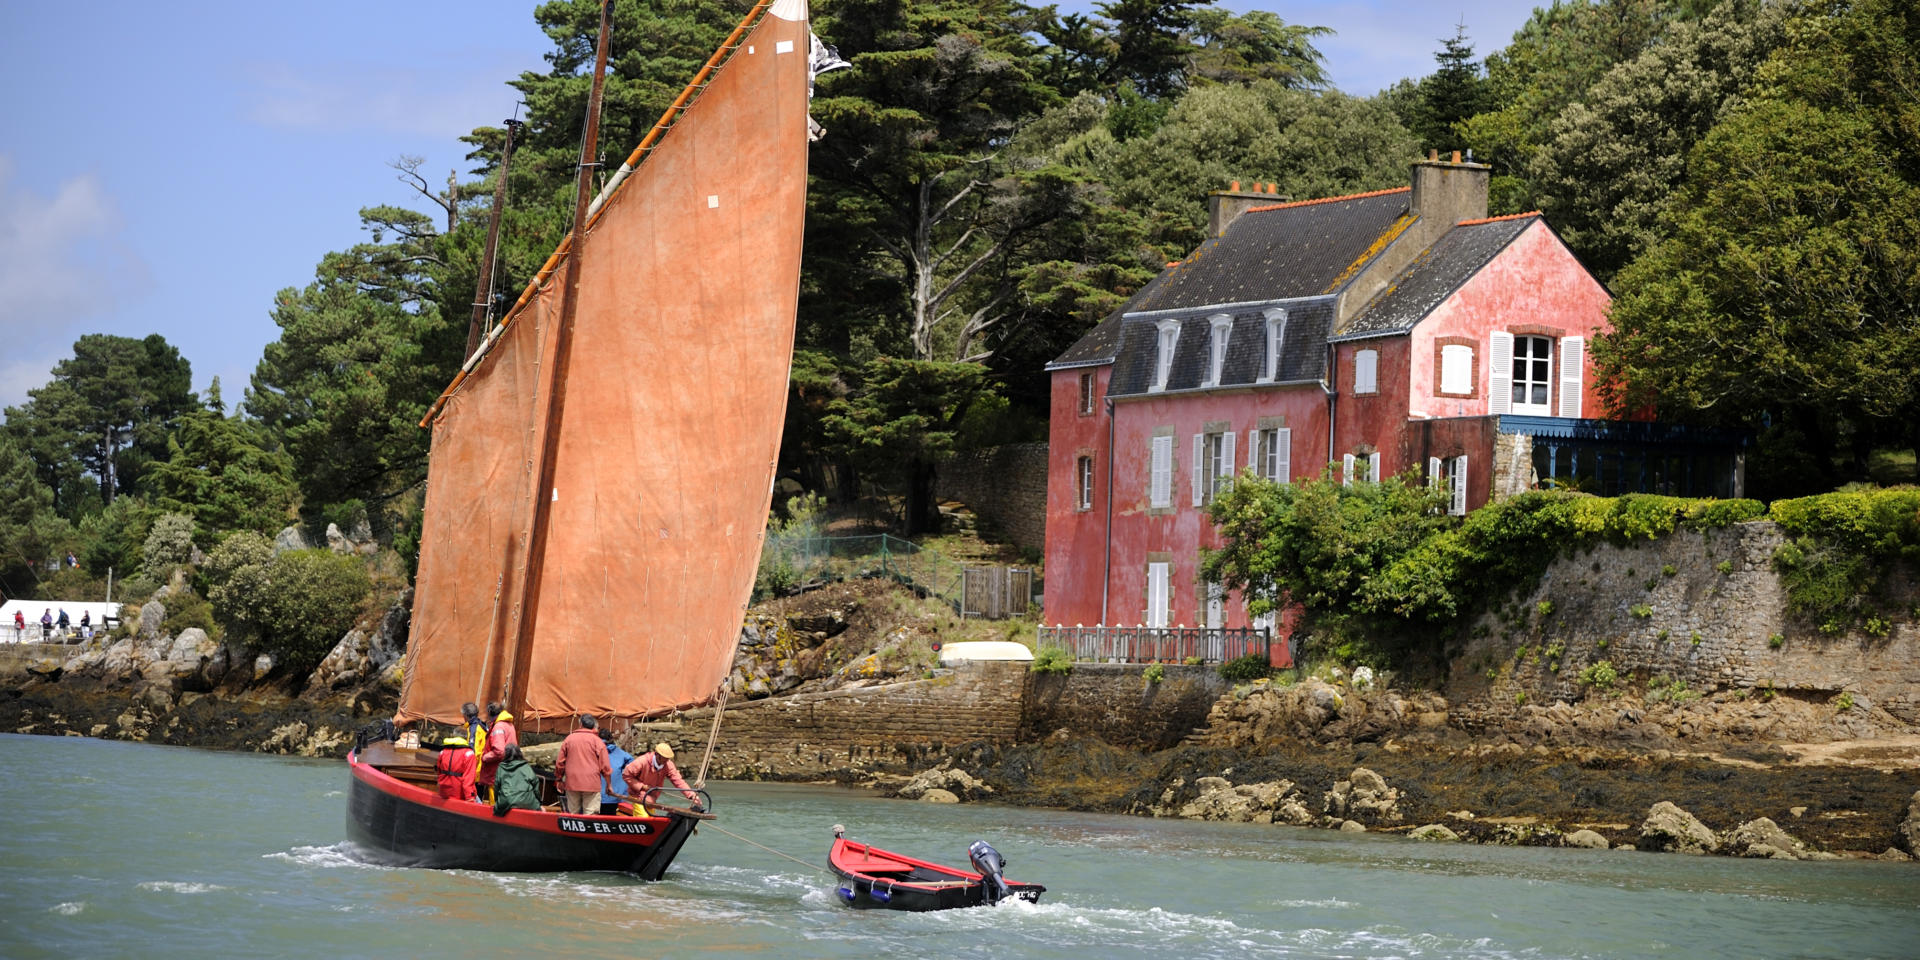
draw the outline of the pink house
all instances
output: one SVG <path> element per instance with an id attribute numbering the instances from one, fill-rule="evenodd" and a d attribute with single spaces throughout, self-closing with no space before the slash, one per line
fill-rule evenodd
<path id="1" fill-rule="evenodd" d="M 1683 447 L 1666 425 L 1603 419 L 1586 344 L 1606 327 L 1609 296 L 1538 213 L 1487 218 L 1487 166 L 1431 159 L 1413 164 L 1410 188 L 1287 203 L 1269 194 L 1223 191 L 1209 196 L 1212 238 L 1164 272 L 1047 367 L 1052 381 L 1044 618 L 1067 627 L 1272 629 L 1272 622 L 1253 623 L 1241 600 L 1199 580 L 1199 550 L 1218 545 L 1205 509 L 1224 479 L 1248 471 L 1281 483 L 1332 472 L 1357 484 L 1410 470 L 1451 492 L 1454 513 L 1551 481 L 1609 493 L 1641 490 L 1729 496 L 1739 494 L 1741 437 L 1691 431 Z"/>

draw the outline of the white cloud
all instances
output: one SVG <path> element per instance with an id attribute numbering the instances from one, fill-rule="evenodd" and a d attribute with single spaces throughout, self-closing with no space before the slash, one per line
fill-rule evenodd
<path id="1" fill-rule="evenodd" d="M 21 403 L 28 389 L 43 385 L 54 362 L 64 355 L 79 328 L 147 289 L 151 278 L 147 266 L 123 241 L 124 227 L 116 203 L 95 174 L 81 174 L 61 182 L 50 195 L 14 185 L 12 157 L 0 153 L 0 336 L 6 345 L 0 357 L 0 406 Z"/>
<path id="2" fill-rule="evenodd" d="M 496 124 L 510 114 L 519 95 L 504 82 L 519 75 L 521 57 L 495 57 L 454 64 L 445 69 L 381 65 L 344 61 L 298 64 L 282 61 L 253 62 L 243 67 L 248 98 L 244 110 L 248 120 L 270 127 L 335 133 L 367 131 L 441 137 L 463 135 L 478 126 Z"/>

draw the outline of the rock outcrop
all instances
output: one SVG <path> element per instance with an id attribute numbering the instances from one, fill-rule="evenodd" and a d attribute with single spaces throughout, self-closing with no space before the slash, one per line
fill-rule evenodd
<path id="1" fill-rule="evenodd" d="M 1211 744 L 1229 747 L 1246 747 L 1279 741 L 1294 742 L 1376 741 L 1416 730 L 1440 729 L 1448 722 L 1446 699 L 1432 693 L 1407 697 L 1392 689 L 1357 689 L 1340 687 L 1312 677 L 1299 683 L 1284 687 L 1261 684 L 1216 704 L 1208 721 Z"/>
<path id="2" fill-rule="evenodd" d="M 932 799 L 936 802 L 955 802 L 984 799 L 993 793 L 993 788 L 962 770 L 945 766 L 918 773 L 898 789 L 895 795 L 907 799 Z M 927 796 L 942 792 L 953 799 L 947 800 Z"/>
<path id="3" fill-rule="evenodd" d="M 1161 805 L 1153 810 L 1158 817 L 1171 814 L 1188 819 L 1235 822 L 1274 823 L 1305 826 L 1313 821 L 1313 816 L 1306 806 L 1299 790 L 1290 781 L 1282 780 L 1236 785 L 1221 777 L 1204 777 L 1194 781 L 1199 794 L 1176 811 L 1169 811 L 1172 802 L 1171 789 L 1163 796 Z"/>
<path id="4" fill-rule="evenodd" d="M 1347 780 L 1337 782 L 1323 797 L 1323 811 L 1330 816 L 1376 823 L 1397 822 L 1403 818 L 1399 807 L 1400 791 L 1388 785 L 1380 775 L 1364 767 L 1354 769 Z"/>
<path id="5" fill-rule="evenodd" d="M 1905 818 L 1898 827 L 1898 834 L 1909 854 L 1920 856 L 1920 791 L 1916 791 L 1912 797 Z"/>
<path id="6" fill-rule="evenodd" d="M 1637 846 L 1643 850 L 1697 854 L 1713 853 L 1719 849 L 1720 843 L 1718 836 L 1690 813 L 1667 801 L 1661 801 L 1652 806 L 1641 826 Z"/>
<path id="7" fill-rule="evenodd" d="M 412 592 L 410 588 L 399 596 L 372 632 L 352 628 L 320 663 L 308 679 L 303 698 L 316 699 L 330 695 L 344 688 L 377 680 L 386 693 L 397 694 L 400 685 L 402 661 L 409 630 Z"/>
<path id="8" fill-rule="evenodd" d="M 1725 835 L 1723 852 L 1743 857 L 1791 860 L 1814 859 L 1813 853 L 1800 841 L 1792 837 L 1769 818 L 1762 817 L 1740 825 Z"/>
<path id="9" fill-rule="evenodd" d="M 1597 832 L 1587 829 L 1579 829 L 1565 835 L 1562 839 L 1562 843 L 1566 846 L 1571 847 L 1602 850 L 1609 849 L 1610 845 L 1607 839 Z"/>
<path id="10" fill-rule="evenodd" d="M 1438 824 L 1430 824 L 1413 829 L 1408 833 L 1408 837 L 1415 840 L 1432 841 L 1455 841 L 1459 840 L 1459 835 L 1448 827 Z"/>

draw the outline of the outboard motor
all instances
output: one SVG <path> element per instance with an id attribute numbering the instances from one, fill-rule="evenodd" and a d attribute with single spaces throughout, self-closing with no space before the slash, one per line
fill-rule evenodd
<path id="1" fill-rule="evenodd" d="M 982 875 L 986 882 L 986 897 L 988 903 L 995 903 L 1011 894 L 1010 889 L 1003 878 L 1005 860 L 994 848 L 983 840 L 973 842 L 968 849 L 969 859 L 975 870 Z"/>

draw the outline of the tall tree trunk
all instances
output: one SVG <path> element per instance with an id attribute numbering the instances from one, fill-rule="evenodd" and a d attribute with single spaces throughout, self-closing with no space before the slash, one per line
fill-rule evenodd
<path id="1" fill-rule="evenodd" d="M 904 509 L 904 520 L 905 532 L 910 537 L 939 531 L 939 518 L 934 492 L 936 469 L 931 460 L 917 456 L 908 467 L 908 484 Z"/>

